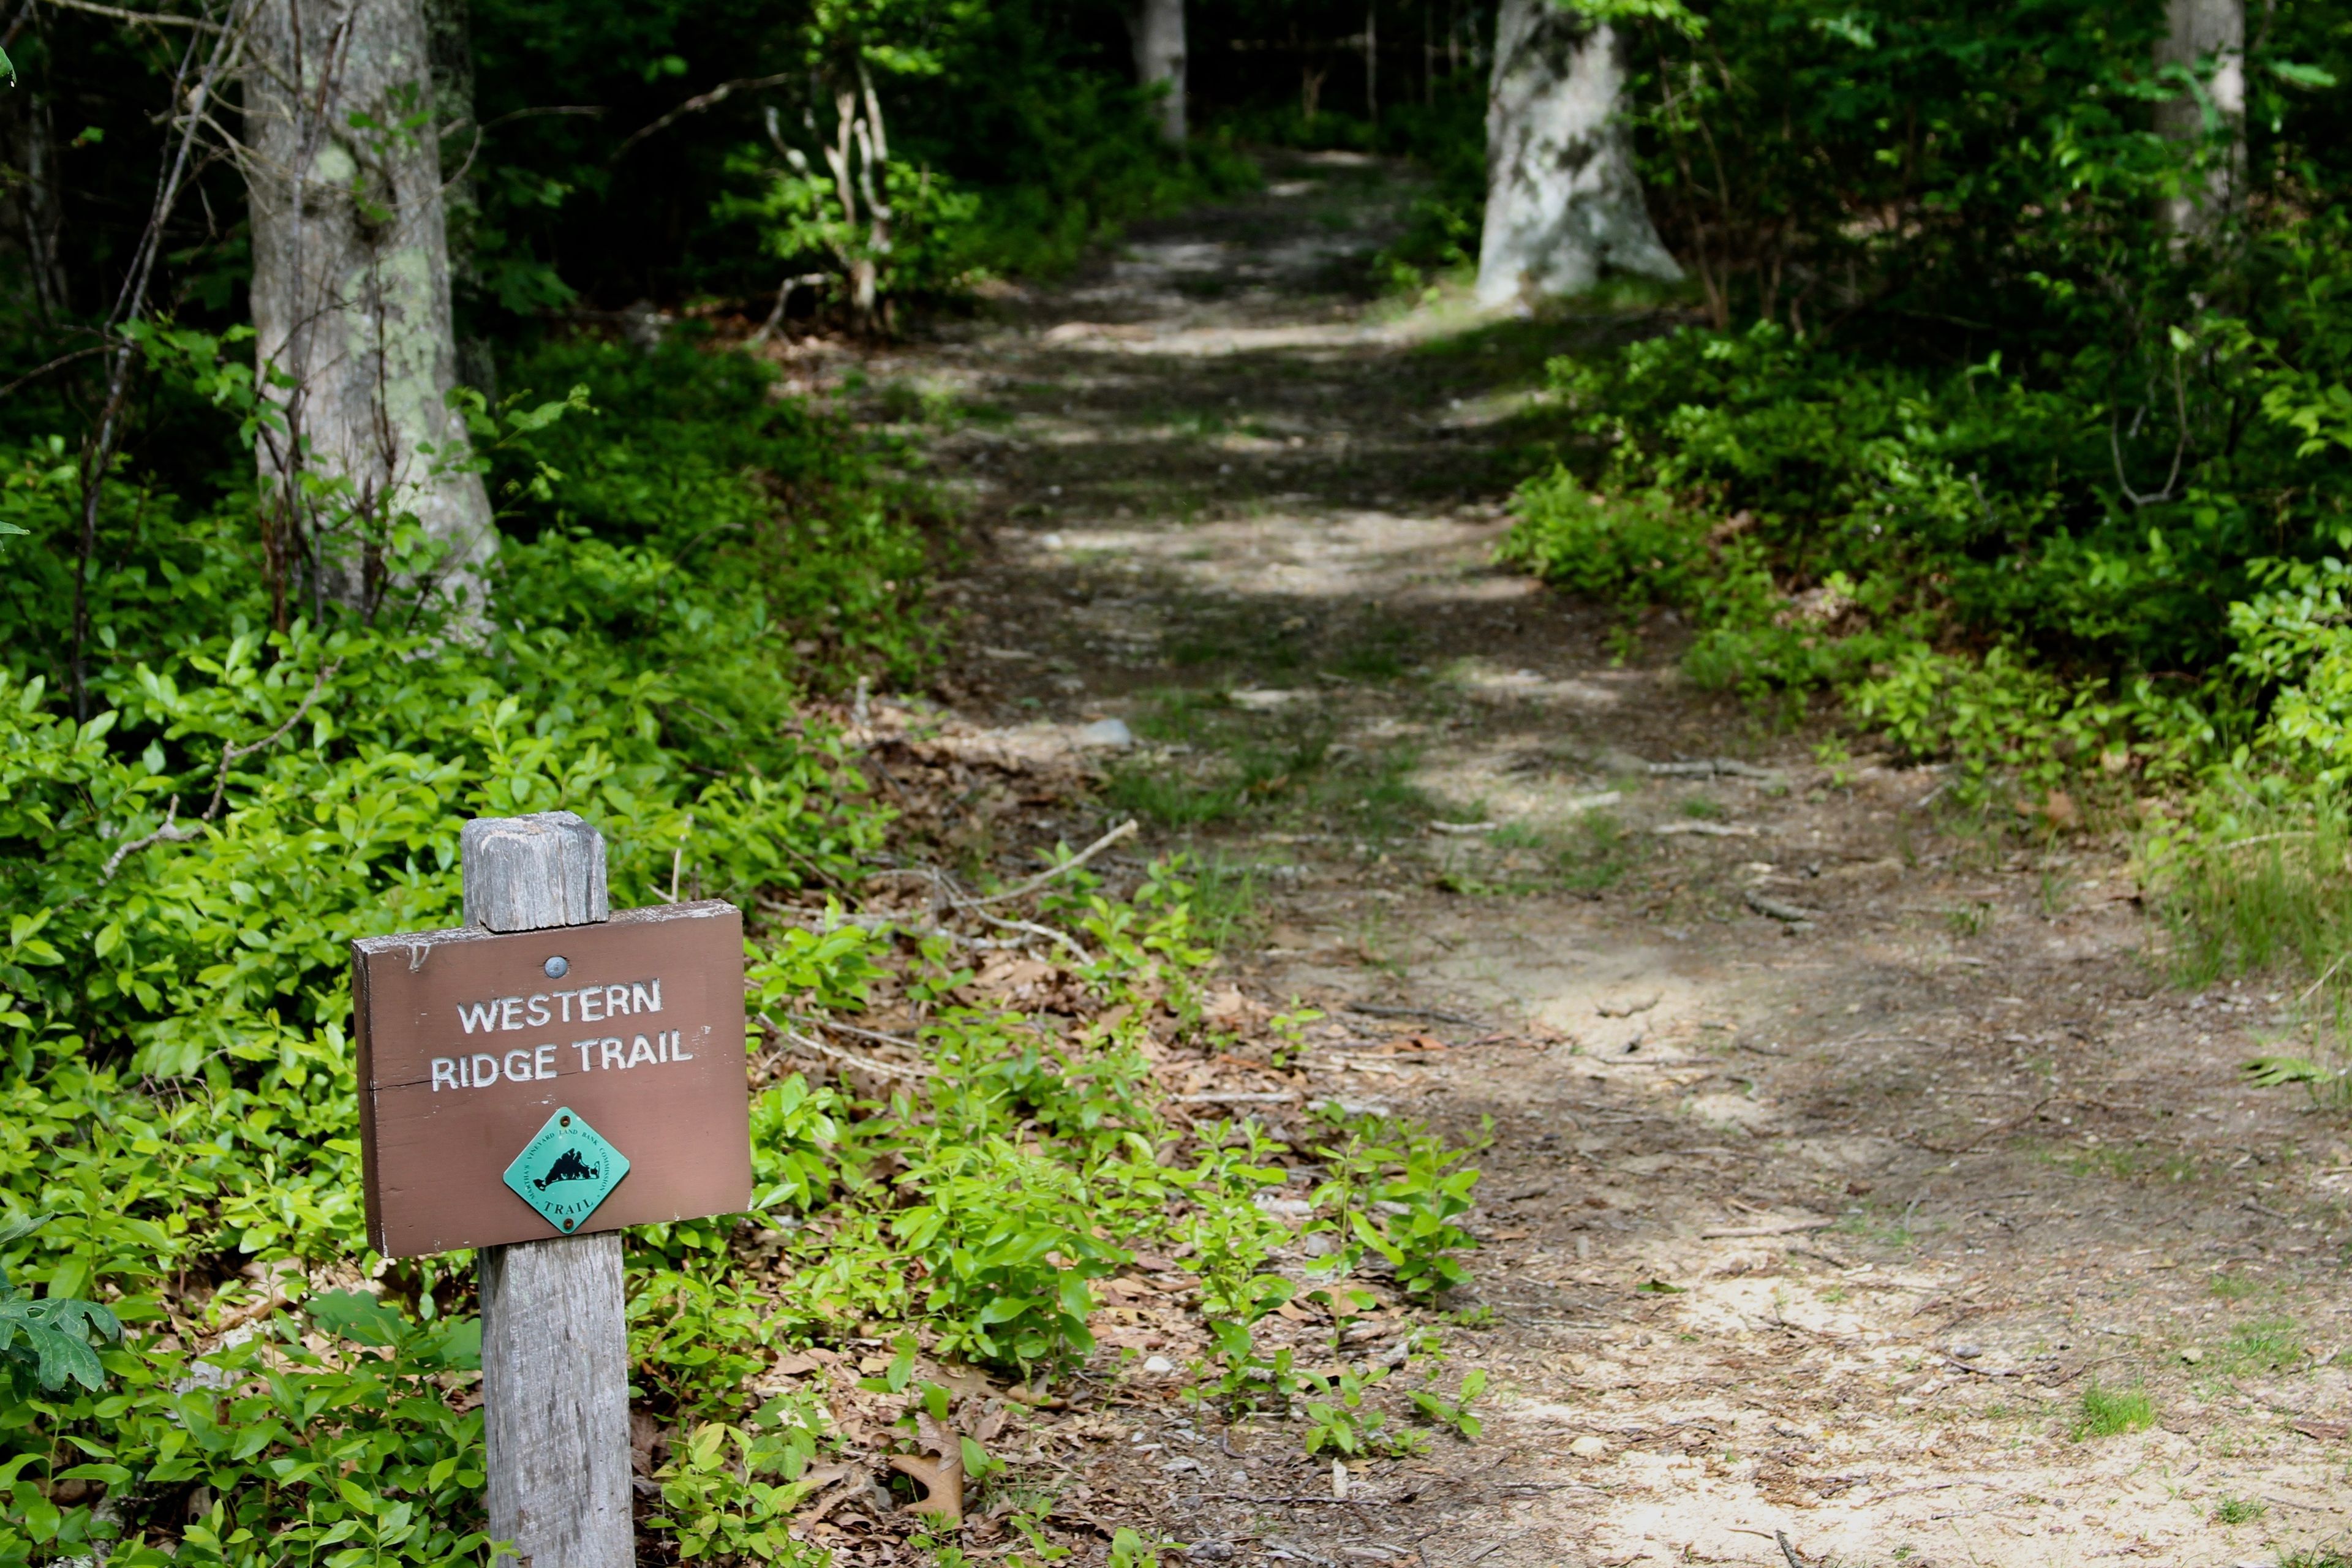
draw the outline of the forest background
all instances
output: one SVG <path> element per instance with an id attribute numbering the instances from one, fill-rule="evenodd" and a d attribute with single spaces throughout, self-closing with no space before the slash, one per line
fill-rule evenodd
<path id="1" fill-rule="evenodd" d="M 359 1258 L 345 942 L 454 920 L 456 826 L 469 815 L 575 808 L 606 831 L 619 903 L 696 893 L 804 908 L 901 849 L 825 699 L 919 683 L 943 636 L 924 585 L 957 545 L 952 520 L 835 412 L 778 393 L 763 347 L 819 331 L 879 337 L 985 305 L 1003 281 L 1066 270 L 1125 222 L 1248 185 L 1255 145 L 1339 147 L 1416 160 L 1429 194 L 1376 274 L 1406 310 L 1468 292 L 1486 226 L 1495 11 L 1472 4 L 1194 5 L 1180 116 L 1118 8 L 1014 0 L 424 6 L 427 63 L 332 129 L 374 161 L 339 197 L 362 249 L 419 158 L 441 191 L 455 423 L 422 447 L 412 499 L 371 489 L 299 427 L 314 385 L 255 349 L 300 339 L 267 292 L 272 176 L 242 120 L 271 89 L 225 54 L 250 9 L 24 0 L 6 14 L 0 416 L 0 842 L 5 1201 L 5 1258 L 0 1559 L 280 1561 L 291 1548 L 412 1563 L 479 1556 L 479 1419 L 463 1412 L 467 1281 L 425 1261 L 313 1286 Z M 1536 414 L 1509 558 L 1568 587 L 1695 623 L 1689 673 L 1745 695 L 1763 722 L 1833 722 L 1955 767 L 1957 802 L 2052 832 L 2095 818 L 2137 825 L 2187 936 L 2220 963 L 2328 964 L 2352 926 L 2340 880 L 2352 652 L 2346 594 L 2352 404 L 2343 94 L 2352 20 L 2335 5 L 1914 5 L 1633 2 L 1565 12 L 1564 57 L 1608 65 L 1611 153 L 1672 264 L 1591 286 L 1574 310 L 1640 314 L 1652 328 L 1622 350 L 1560 356 Z M 1185 883 L 1165 868 L 1117 893 L 1073 872 L 1036 912 L 1086 936 L 1086 1026 L 1050 1042 L 950 996 L 967 972 L 947 938 L 819 919 L 763 928 L 751 973 L 768 1024 L 896 996 L 922 1013 L 928 1075 L 880 1092 L 778 1072 L 756 1106 L 763 1224 L 669 1226 L 632 1242 L 640 1395 L 667 1423 L 709 1434 L 664 1472 L 661 1533 L 688 1556 L 808 1553 L 783 1525 L 829 1436 L 810 1410 L 743 1407 L 742 1378 L 778 1346 L 889 1335 L 1027 1379 L 1084 1357 L 1087 1280 L 1148 1248 L 1181 1248 L 1202 1279 L 1227 1398 L 1316 1394 L 1254 1357 L 1248 1328 L 1287 1294 L 1255 1194 L 1276 1156 L 1247 1120 L 1175 1129 L 1153 1099 L 1150 1050 L 1204 1024 Z M 1467 1171 L 1417 1132 L 1335 1122 L 1330 1292 L 1359 1265 L 1442 1293 Z M 428 492 L 497 519 L 495 542 L 437 527 Z M 752 1233 L 776 1267 L 751 1287 L 735 1263 Z"/>

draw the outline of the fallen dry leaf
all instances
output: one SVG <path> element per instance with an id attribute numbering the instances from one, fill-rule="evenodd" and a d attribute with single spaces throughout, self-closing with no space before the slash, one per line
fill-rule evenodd
<path id="1" fill-rule="evenodd" d="M 887 1458 L 892 1468 L 914 1479 L 927 1494 L 921 1500 L 903 1506 L 902 1511 L 931 1515 L 942 1521 L 949 1530 L 961 1529 L 963 1518 L 963 1469 L 961 1441 L 955 1433 L 926 1412 L 917 1417 L 919 1438 L 936 1456 L 894 1455 Z"/>

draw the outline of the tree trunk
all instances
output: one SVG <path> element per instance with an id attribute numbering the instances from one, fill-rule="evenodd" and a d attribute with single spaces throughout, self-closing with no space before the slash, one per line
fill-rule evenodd
<path id="1" fill-rule="evenodd" d="M 483 479 L 472 468 L 466 425 L 449 400 L 457 373 L 431 52 L 425 0 L 260 0 L 251 35 L 256 64 L 247 76 L 247 163 L 253 238 L 252 310 L 258 358 L 287 427 L 263 435 L 259 456 L 269 552 L 315 615 L 332 600 L 372 613 L 388 585 L 387 552 L 407 518 L 439 552 L 428 585 L 476 615 L 497 539 Z"/>
<path id="2" fill-rule="evenodd" d="M 62 213 L 58 174 L 54 117 L 47 97 L 37 89 L 19 89 L 0 100 L 0 155 L 6 163 L 0 170 L 0 188 L 5 188 L 6 238 L 21 245 L 32 289 L 32 314 L 46 327 L 71 313 L 67 279 L 59 258 Z"/>
<path id="3" fill-rule="evenodd" d="M 1545 0 L 1501 0 L 1487 113 L 1488 190 L 1475 298 L 1487 306 L 1582 293 L 1610 269 L 1675 280 L 1682 272 L 1655 234 L 1632 161 L 1629 135 L 1618 110 L 1624 73 L 1615 30 Z"/>
<path id="4" fill-rule="evenodd" d="M 2243 0 L 2167 0 L 2166 32 L 2155 47 L 2157 68 L 2183 67 L 2204 81 L 2225 142 L 2223 153 L 2205 171 L 2200 187 L 2193 186 L 2163 202 L 2160 214 L 2168 229 L 2183 236 L 2210 231 L 2233 200 L 2243 163 L 2245 98 L 2244 62 L 2245 16 Z M 2208 102 L 2185 92 L 2157 104 L 2156 130 L 2169 141 L 2190 142 L 2205 138 Z"/>
<path id="5" fill-rule="evenodd" d="M 1129 17 L 1139 85 L 1147 89 L 1165 85 L 1166 91 L 1157 106 L 1162 138 L 1171 144 L 1181 146 L 1187 138 L 1186 71 L 1186 42 L 1184 0 L 1139 0 Z"/>

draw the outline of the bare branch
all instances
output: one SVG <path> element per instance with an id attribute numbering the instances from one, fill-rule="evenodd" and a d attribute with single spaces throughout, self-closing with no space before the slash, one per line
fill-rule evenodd
<path id="1" fill-rule="evenodd" d="M 207 19 L 135 10 L 100 4 L 94 0 L 47 0 L 47 4 L 61 9 L 76 11 L 137 25 L 189 28 L 217 33 L 226 30 L 223 25 Z"/>
<path id="2" fill-rule="evenodd" d="M 562 105 L 527 108 L 508 112 L 482 124 L 479 128 L 486 132 L 510 122 L 526 119 L 556 116 L 600 117 L 608 111 L 607 107 L 601 105 Z"/>
<path id="3" fill-rule="evenodd" d="M 796 73 L 786 72 L 757 78 L 730 80 L 687 100 L 676 108 L 628 136 L 610 156 L 608 162 L 616 162 L 642 141 L 665 130 L 688 115 L 704 111 L 724 101 L 738 91 L 758 90 L 781 85 L 793 79 Z"/>
<path id="4" fill-rule="evenodd" d="M 934 1076 L 929 1068 L 885 1063 L 833 1047 L 798 1031 L 780 1025 L 763 1010 L 757 1016 L 781 1039 L 823 1057 L 879 1076 L 918 1081 Z"/>
<path id="5" fill-rule="evenodd" d="M 201 837 L 198 830 L 178 827 L 175 821 L 179 796 L 175 794 L 170 798 L 163 824 L 154 832 L 120 846 L 105 863 L 100 875 L 101 885 L 110 882 L 122 860 L 133 854 L 161 842 L 185 842 Z"/>
<path id="6" fill-rule="evenodd" d="M 326 664 L 318 671 L 312 689 L 287 719 L 273 731 L 262 740 L 241 746 L 225 745 L 212 800 L 201 819 L 208 822 L 214 819 L 223 802 L 228 771 L 233 763 L 268 748 L 285 736 L 304 716 L 322 692 L 327 682 L 341 668 L 338 661 Z"/>
<path id="7" fill-rule="evenodd" d="M 0 398 L 4 398 L 40 377 L 73 363 L 106 353 L 110 345 L 101 343 L 79 349 L 60 356 L 0 387 Z"/>
<path id="8" fill-rule="evenodd" d="M 1137 820 L 1131 818 L 1100 837 L 1071 858 L 1047 869 L 1010 889 L 977 900 L 975 903 L 982 905 L 1013 901 L 1026 896 L 1062 876 L 1083 866 L 1110 847 L 1136 833 L 1140 826 Z"/>

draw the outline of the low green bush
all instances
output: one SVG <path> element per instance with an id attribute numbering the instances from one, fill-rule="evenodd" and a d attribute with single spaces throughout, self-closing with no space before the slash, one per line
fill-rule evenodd
<path id="1" fill-rule="evenodd" d="M 2352 460 L 2339 422 L 2352 354 L 2326 306 L 2352 271 L 2319 240 L 2342 224 L 2331 216 L 2267 237 L 2255 261 L 2278 295 L 2263 318 L 2189 311 L 2146 356 L 2197 386 L 2171 486 L 2149 497 L 2117 478 L 2146 454 L 2122 443 L 2095 379 L 2120 370 L 2112 357 L 2013 369 L 1998 354 L 1959 371 L 1933 371 L 1867 357 L 1769 321 L 1738 333 L 1687 327 L 1597 358 L 1555 360 L 1551 388 L 1576 437 L 1566 460 L 1520 487 L 1502 557 L 1570 589 L 1639 607 L 1673 605 L 1697 628 L 1685 664 L 1696 679 L 1773 707 L 1831 692 L 1906 752 L 2022 774 L 2041 786 L 2100 773 L 2179 782 L 2227 768 L 2274 771 L 2324 785 L 2341 776 L 2352 683 L 2341 618 Z M 2199 426 L 2219 405 L 2240 410 L 2225 441 Z"/>

